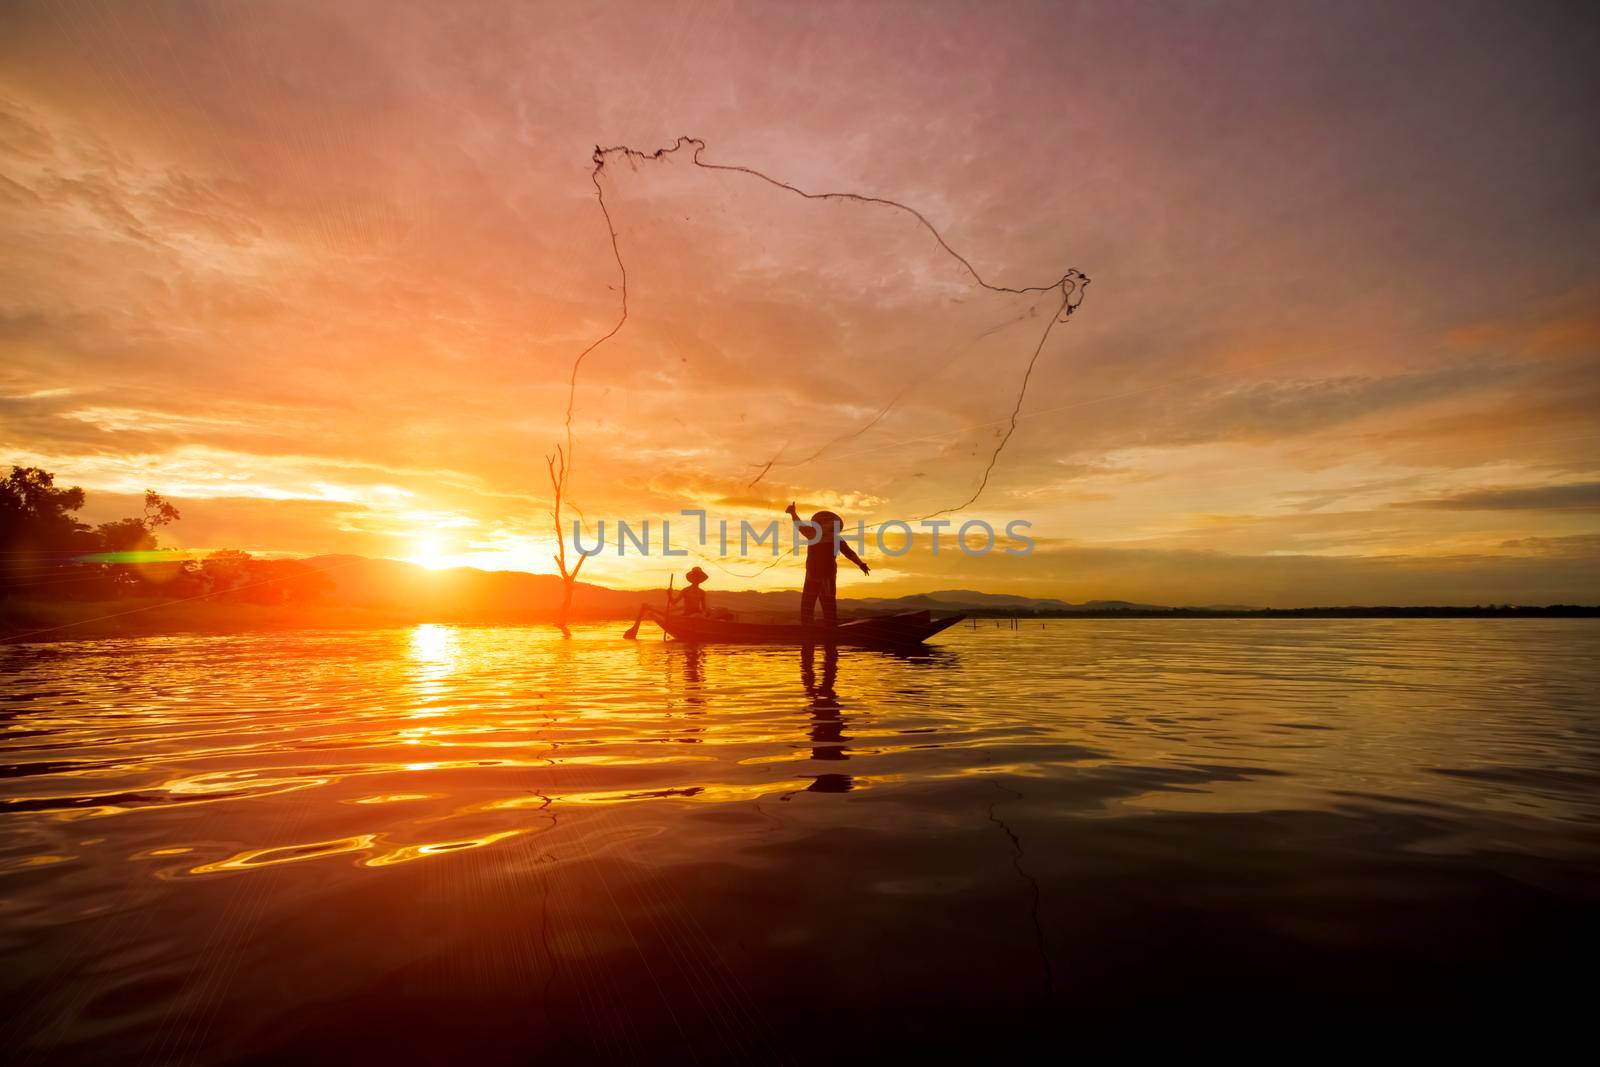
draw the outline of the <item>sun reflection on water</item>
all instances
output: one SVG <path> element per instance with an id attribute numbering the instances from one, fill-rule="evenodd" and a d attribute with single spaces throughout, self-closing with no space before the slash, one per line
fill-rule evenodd
<path id="1" fill-rule="evenodd" d="M 408 652 L 413 665 L 412 678 L 415 705 L 410 714 L 413 718 L 430 718 L 446 714 L 449 708 L 440 706 L 447 691 L 446 681 L 457 671 L 460 654 L 460 637 L 456 628 L 435 624 L 421 624 L 410 631 Z"/>
<path id="2" fill-rule="evenodd" d="M 601 628 L 565 641 L 543 631 L 426 625 L 395 632 L 237 639 L 167 639 L 118 651 L 116 661 L 83 656 L 44 661 L 38 691 L 73 696 L 31 709 L 50 747 L 12 757 L 21 791 L 0 801 L 0 814 L 58 823 L 83 819 L 137 825 L 164 811 L 171 840 L 128 847 L 123 856 L 195 855 L 195 873 L 235 873 L 364 851 L 393 863 L 493 845 L 509 849 L 561 811 L 646 810 L 665 821 L 678 812 L 834 793 L 837 804 L 912 786 L 936 789 L 989 778 L 1044 782 L 1105 810 L 1244 811 L 1314 805 L 1355 782 L 1365 795 L 1416 792 L 1502 810 L 1572 813 L 1581 802 L 1548 781 L 1507 784 L 1475 770 L 1474 745 L 1560 718 L 1555 711 L 1526 711 L 1517 724 L 1494 725 L 1490 665 L 1527 678 L 1532 646 L 1497 644 L 1466 626 L 1395 650 L 1391 632 L 1372 627 L 1275 628 L 1273 642 L 1240 640 L 1241 628 L 1107 626 L 1047 629 L 1003 639 L 988 631 L 952 631 L 949 645 L 912 658 L 820 647 L 723 650 L 657 642 L 623 643 Z M 1423 691 L 1448 694 L 1450 713 L 1407 714 Z M 289 827 L 315 822 L 321 843 L 297 844 Z M 1474 635 L 1486 641 L 1469 662 L 1459 654 Z M 142 698 L 130 701 L 126 678 L 140 679 Z M 1478 701 L 1477 717 L 1463 720 L 1462 701 Z M 1419 774 L 1418 765 L 1463 771 Z M 41 847 L 34 864 L 61 855 Z M 118 847 L 118 833 L 93 847 Z"/>
<path id="3" fill-rule="evenodd" d="M 44 959 L 61 979 L 18 987 L 47 1004 L 30 1013 L 141 1048 L 162 1016 L 203 1034 L 211 996 L 232 996 L 241 1034 L 319 1025 L 318 1034 L 381 1033 L 392 1015 L 353 1028 L 345 1008 L 406 1003 L 421 990 L 508 1008 L 471 1017 L 476 1029 L 551 1007 L 517 1039 L 542 1043 L 545 1026 L 589 1002 L 637 1009 L 674 984 L 613 996 L 642 973 L 638 956 L 706 997 L 684 1007 L 704 1019 L 736 1001 L 739 983 L 704 984 L 732 959 L 742 981 L 806 973 L 869 974 L 898 958 L 912 983 L 958 955 L 964 968 L 1003 959 L 983 982 L 1020 1004 L 1035 977 L 1043 923 L 1063 920 L 1097 877 L 1132 886 L 1140 908 L 1216 871 L 1208 857 L 1246 849 L 1252 879 L 1297 847 L 1283 869 L 1341 870 L 1377 855 L 1383 867 L 1449 854 L 1432 879 L 1457 877 L 1466 856 L 1578 856 L 1599 820 L 1592 631 L 1522 619 L 1514 626 L 1314 622 L 1303 625 L 1063 623 L 1028 631 L 951 630 L 942 647 L 914 657 L 818 647 L 721 649 L 618 640 L 615 628 L 578 628 L 570 641 L 545 629 L 432 626 L 372 632 L 165 638 L 12 652 L 10 687 L 0 691 L 0 900 L 15 974 Z M 1302 883 L 1294 878 L 1271 927 L 1275 938 L 1304 919 Z M 248 1062 L 251 1048 L 211 1056 L 150 1054 L 152 1062 Z M 898 938 L 882 953 L 858 946 L 876 930 Z M 1250 915 L 1273 904 L 1252 888 Z"/>

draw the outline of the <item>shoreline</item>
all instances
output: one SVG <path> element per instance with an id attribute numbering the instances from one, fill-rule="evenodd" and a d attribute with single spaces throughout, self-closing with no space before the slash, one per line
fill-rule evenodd
<path id="1" fill-rule="evenodd" d="M 463 626 L 554 626 L 553 610 L 408 612 L 376 607 L 320 605 L 270 605 L 173 601 L 147 598 L 97 602 L 57 601 L 0 601 L 0 640 L 9 644 L 189 633 L 219 634 L 340 629 L 390 629 L 429 624 Z M 986 609 L 958 612 L 977 622 L 1133 619 L 1161 620 L 1342 619 L 1513 619 L 1600 618 L 1600 606 L 1554 605 L 1541 606 L 1452 607 L 1448 606 L 1257 609 L 1087 609 L 1080 611 L 1009 611 Z M 633 621 L 631 616 L 608 611 L 575 612 L 568 621 L 577 624 Z M 841 603 L 841 618 L 882 613 L 852 610 L 846 600 Z"/>

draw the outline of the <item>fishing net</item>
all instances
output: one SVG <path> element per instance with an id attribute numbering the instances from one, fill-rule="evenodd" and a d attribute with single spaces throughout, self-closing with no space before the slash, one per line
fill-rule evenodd
<path id="1" fill-rule="evenodd" d="M 780 176 L 722 163 L 699 141 L 648 154 L 625 148 L 596 150 L 596 225 L 609 225 L 617 264 L 617 317 L 574 363 L 569 419 L 575 448 L 606 466 L 619 488 L 669 515 L 689 506 L 727 517 L 764 516 L 795 498 L 806 508 L 832 507 L 850 521 L 955 514 L 993 498 L 1033 371 L 1064 335 L 1062 328 L 1082 300 L 1088 279 L 1076 271 L 1044 279 L 991 279 L 912 205 L 884 197 L 806 189 Z"/>

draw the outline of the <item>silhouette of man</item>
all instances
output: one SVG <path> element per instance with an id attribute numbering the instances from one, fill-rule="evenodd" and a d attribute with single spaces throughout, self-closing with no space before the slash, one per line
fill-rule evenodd
<path id="1" fill-rule="evenodd" d="M 808 520 L 800 520 L 795 503 L 791 503 L 785 511 L 807 538 L 806 576 L 802 595 L 801 622 L 808 626 L 812 624 L 815 604 L 821 600 L 824 624 L 829 627 L 836 625 L 836 584 L 837 570 L 836 555 L 842 555 L 860 568 L 863 574 L 870 574 L 870 569 L 839 535 L 843 524 L 841 517 L 830 511 L 819 511 Z"/>
<path id="2" fill-rule="evenodd" d="M 687 584 L 685 588 L 675 593 L 669 590 L 667 594 L 667 607 L 669 612 L 674 604 L 680 605 L 680 614 L 687 616 L 718 617 L 728 617 L 728 613 L 721 611 L 713 613 L 708 608 L 706 593 L 700 587 L 709 577 L 703 569 L 697 566 L 686 573 Z M 645 603 L 641 603 L 635 622 L 623 635 L 624 639 L 635 640 L 642 622 L 647 616 L 660 623 L 666 614 Z"/>
<path id="3" fill-rule="evenodd" d="M 674 602 L 681 604 L 683 615 L 708 615 L 708 610 L 706 592 L 700 587 L 710 576 L 701 568 L 695 565 L 685 576 L 687 583 L 686 587 L 674 596 L 669 593 L 669 603 Z"/>

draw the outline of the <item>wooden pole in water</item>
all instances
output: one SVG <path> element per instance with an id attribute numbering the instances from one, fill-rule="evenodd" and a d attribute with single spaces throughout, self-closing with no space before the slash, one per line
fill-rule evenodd
<path id="1" fill-rule="evenodd" d="M 666 598 L 666 603 L 664 611 L 664 618 L 670 618 L 672 603 L 672 596 L 675 579 L 675 571 L 669 577 L 669 585 Z M 664 642 L 668 636 L 664 627 L 662 629 L 662 639 Z"/>

